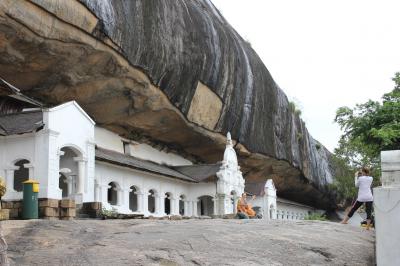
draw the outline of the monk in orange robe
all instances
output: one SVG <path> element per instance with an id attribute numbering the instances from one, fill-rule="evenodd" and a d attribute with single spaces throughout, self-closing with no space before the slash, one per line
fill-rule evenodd
<path id="1" fill-rule="evenodd" d="M 246 196 L 247 198 L 247 194 L 245 193 L 243 193 L 237 204 L 237 211 L 240 212 L 244 213 L 248 216 L 251 217 L 255 217 L 256 215 L 255 211 L 253 210 L 251 205 L 247 203 Z"/>

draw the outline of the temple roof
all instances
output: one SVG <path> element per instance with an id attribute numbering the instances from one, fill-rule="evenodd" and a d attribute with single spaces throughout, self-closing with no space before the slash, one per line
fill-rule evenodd
<path id="1" fill-rule="evenodd" d="M 194 165 L 177 166 L 171 167 L 174 169 L 192 178 L 197 181 L 204 181 L 210 177 L 214 177 L 219 170 L 222 164 L 221 163 L 217 163 L 215 164 Z"/>
<path id="2" fill-rule="evenodd" d="M 29 107 L 37 106 L 39 107 L 43 105 L 39 102 L 21 93 L 19 89 L 15 87 L 11 84 L 4 80 L 5 79 L 0 78 L 0 96 L 8 96 L 18 100 L 25 103 L 29 105 Z"/>
<path id="3" fill-rule="evenodd" d="M 41 110 L 33 111 L 17 113 L 2 115 L 0 115 L 0 135 L 6 136 L 9 135 L 23 134 L 26 133 L 35 132 L 43 127 L 43 114 Z"/>
<path id="4" fill-rule="evenodd" d="M 137 158 L 132 156 L 109 150 L 97 147 L 96 146 L 95 157 L 96 161 L 101 161 L 138 170 L 152 173 L 179 179 L 184 181 L 195 182 L 197 181 L 188 176 L 166 166 L 162 165 L 149 161 Z"/>

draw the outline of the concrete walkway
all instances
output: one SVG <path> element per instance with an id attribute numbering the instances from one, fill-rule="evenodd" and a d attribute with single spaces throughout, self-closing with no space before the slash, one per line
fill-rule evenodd
<path id="1" fill-rule="evenodd" d="M 180 221 L 140 220 L 91 220 L 57 221 L 38 220 L 32 221 L 3 221 L 4 233 L 9 246 L 8 253 L 11 265 L 207 265 L 373 265 L 374 257 L 374 232 L 357 227 L 328 222 L 308 221 L 289 222 L 282 221 L 244 220 L 184 220 Z"/>

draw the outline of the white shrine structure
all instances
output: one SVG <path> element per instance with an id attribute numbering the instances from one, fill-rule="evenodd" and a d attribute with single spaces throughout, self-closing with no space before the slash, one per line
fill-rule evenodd
<path id="1" fill-rule="evenodd" d="M 197 165 L 177 154 L 160 151 L 147 144 L 135 142 L 124 138 L 104 128 L 98 126 L 74 100 L 52 108 L 35 107 L 16 111 L 10 111 L 0 105 L 0 176 L 4 176 L 8 189 L 2 201 L 14 201 L 22 199 L 22 182 L 32 178 L 40 182 L 39 199 L 73 199 L 78 203 L 101 202 L 103 207 L 109 210 L 113 209 L 121 213 L 160 217 L 167 215 L 198 216 L 220 216 L 236 213 L 236 202 L 245 190 L 258 197 L 254 202 L 250 202 L 253 206 L 260 207 L 264 218 L 292 220 L 302 219 L 315 210 L 311 207 L 277 198 L 274 184 L 270 179 L 262 185 L 260 191 L 252 191 L 252 184 L 245 185 L 231 138 L 228 132 L 226 148 L 221 162 L 205 165 Z M 19 90 L 1 79 L 3 88 L 12 89 L 13 94 L 8 96 L 11 100 L 27 102 L 31 104 L 33 100 L 19 93 Z"/>

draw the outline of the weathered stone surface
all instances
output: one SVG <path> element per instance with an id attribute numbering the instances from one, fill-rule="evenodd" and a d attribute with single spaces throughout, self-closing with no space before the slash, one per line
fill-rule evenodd
<path id="1" fill-rule="evenodd" d="M 75 200 L 67 199 L 64 199 L 60 200 L 60 207 L 65 208 L 75 208 L 76 206 Z"/>
<path id="2" fill-rule="evenodd" d="M 59 206 L 59 200 L 55 199 L 51 199 L 43 198 L 38 200 L 40 201 L 38 203 L 40 208 L 41 207 L 47 207 L 58 208 Z"/>
<path id="3" fill-rule="evenodd" d="M 300 118 L 289 109 L 287 97 L 276 84 L 258 56 L 246 42 L 236 33 L 208 0 L 172 1 L 143 0 L 99 1 L 82 0 L 60 1 L 35 0 L 34 2 L 26 1 L 1 0 L 0 5 L 0 76 L 17 86 L 25 93 L 50 105 L 74 99 L 94 118 L 98 125 L 108 128 L 128 138 L 148 142 L 159 147 L 167 147 L 199 162 L 214 163 L 220 159 L 224 149 L 226 132 L 231 131 L 233 139 L 238 141 L 235 147 L 247 182 L 253 182 L 273 178 L 281 196 L 294 200 L 320 207 L 333 206 L 325 185 L 331 181 L 333 173 L 329 152 L 311 137 Z M 191 114 L 190 109 L 196 101 L 196 90 L 200 81 L 223 103 L 208 114 Z"/>
<path id="4" fill-rule="evenodd" d="M 367 231 L 358 227 L 328 222 L 306 221 L 295 222 L 252 220 L 230 220 L 224 219 L 202 220 L 194 219 L 177 221 L 153 220 L 94 220 L 48 221 L 43 220 L 29 221 L 3 221 L 3 227 L 6 239 L 9 246 L 8 253 L 12 265 L 147 265 L 297 265 L 374 265 L 374 231 Z"/>
<path id="5" fill-rule="evenodd" d="M 76 215 L 76 209 L 74 208 L 60 208 L 60 217 L 75 217 Z"/>
<path id="6" fill-rule="evenodd" d="M 8 209 L 0 209 L 0 221 L 4 220 L 8 220 L 10 218 L 9 213 L 10 210 Z"/>
<path id="7" fill-rule="evenodd" d="M 220 98 L 211 90 L 206 86 L 200 82 L 199 82 L 192 100 L 188 113 L 188 119 L 193 122 L 208 129 L 213 130 L 215 127 L 219 119 L 221 114 L 222 102 Z"/>

